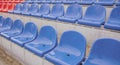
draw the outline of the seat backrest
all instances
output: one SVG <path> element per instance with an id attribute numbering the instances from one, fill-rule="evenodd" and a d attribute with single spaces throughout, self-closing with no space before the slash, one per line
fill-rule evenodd
<path id="1" fill-rule="evenodd" d="M 52 14 L 56 16 L 62 16 L 64 13 L 64 8 L 61 4 L 57 4 L 53 6 L 51 13 Z"/>
<path id="2" fill-rule="evenodd" d="M 8 8 L 10 4 L 11 3 L 5 3 L 3 7 L 3 9 L 8 9 Z"/>
<path id="3" fill-rule="evenodd" d="M 120 0 L 117 1 L 120 2 Z"/>
<path id="4" fill-rule="evenodd" d="M 92 5 L 88 7 L 86 11 L 84 18 L 83 16 L 84 19 L 95 20 L 100 20 L 105 21 L 106 15 L 106 10 L 103 6 L 99 5 Z"/>
<path id="5" fill-rule="evenodd" d="M 2 26 L 4 21 L 4 19 L 1 15 L 0 17 L 0 26 Z"/>
<path id="6" fill-rule="evenodd" d="M 20 10 L 21 8 L 21 4 L 16 4 L 14 11 L 15 10 Z"/>
<path id="7" fill-rule="evenodd" d="M 51 0 L 45 0 L 48 1 L 53 1 Z"/>
<path id="8" fill-rule="evenodd" d="M 28 3 L 24 3 L 22 7 L 21 6 L 21 11 L 26 11 L 30 8 L 29 7 Z"/>
<path id="9" fill-rule="evenodd" d="M 21 3 L 26 1 L 24 0 L 20 0 Z"/>
<path id="10" fill-rule="evenodd" d="M 71 4 L 73 5 L 68 6 L 65 16 L 67 17 L 76 18 L 81 18 L 82 16 L 82 7 L 80 5 L 76 4 Z"/>
<path id="11" fill-rule="evenodd" d="M 49 4 L 42 4 L 39 10 L 39 13 L 46 14 L 48 14 L 50 12 L 50 8 Z"/>
<path id="12" fill-rule="evenodd" d="M 119 6 L 115 8 L 114 7 L 111 13 L 109 18 L 109 22 L 118 23 L 120 23 L 120 6 Z"/>
<path id="13" fill-rule="evenodd" d="M 5 4 L 6 3 L 2 3 L 2 5 L 0 9 L 3 9 Z"/>
<path id="14" fill-rule="evenodd" d="M 96 41 L 94 43 L 91 50 L 90 54 L 88 58 L 93 58 L 97 57 L 98 58 L 99 57 L 103 59 L 110 60 L 111 60 L 112 63 L 116 63 L 114 64 L 116 65 L 120 65 L 120 61 L 119 63 L 120 59 L 120 41 L 114 40 L 115 39 L 106 38 L 102 38 L 104 39 L 99 39 Z M 115 61 L 116 62 L 114 62 L 114 61 Z"/>
<path id="15" fill-rule="evenodd" d="M 26 0 L 26 2 L 32 1 L 30 0 Z"/>
<path id="16" fill-rule="evenodd" d="M 65 0 L 54 0 L 57 1 L 61 1 L 61 2 Z"/>
<path id="17" fill-rule="evenodd" d="M 100 2 L 114 2 L 116 0 L 97 0 Z"/>
<path id="18" fill-rule="evenodd" d="M 0 9 L 2 7 L 2 3 L 0 3 Z"/>
<path id="19" fill-rule="evenodd" d="M 22 32 L 24 26 L 23 25 L 22 21 L 20 20 L 15 20 L 12 27 L 12 30 L 16 30 L 17 31 Z"/>
<path id="20" fill-rule="evenodd" d="M 68 1 L 75 1 L 73 0 L 65 0 Z"/>
<path id="21" fill-rule="evenodd" d="M 14 10 L 15 7 L 15 3 L 11 3 L 8 9 L 9 10 Z"/>
<path id="22" fill-rule="evenodd" d="M 82 52 L 84 52 L 86 49 L 86 40 L 83 35 L 75 31 L 67 31 L 63 33 L 61 37 L 59 45 L 62 46 L 70 46 Z"/>
<path id="23" fill-rule="evenodd" d="M 32 0 L 30 1 L 35 2 L 37 0 Z"/>
<path id="24" fill-rule="evenodd" d="M 39 2 L 46 1 L 44 0 L 36 0 Z"/>
<path id="25" fill-rule="evenodd" d="M 84 1 L 90 1 L 95 2 L 97 0 L 81 0 Z"/>
<path id="26" fill-rule="evenodd" d="M 30 22 L 29 22 L 25 24 L 25 30 L 24 28 L 23 33 L 27 34 L 31 36 L 31 35 L 35 37 L 36 37 L 38 31 L 37 27 L 34 23 Z"/>
<path id="27" fill-rule="evenodd" d="M 11 28 L 13 21 L 12 19 L 8 17 L 8 18 L 5 19 L 3 23 L 3 26 L 1 27 L 6 27 Z"/>
<path id="28" fill-rule="evenodd" d="M 31 11 L 34 12 L 32 11 L 37 12 L 39 7 L 38 4 L 34 3 L 35 4 L 32 4 L 28 11 Z"/>
<path id="29" fill-rule="evenodd" d="M 39 38 L 46 38 L 50 40 L 50 42 L 51 40 L 53 44 L 51 45 L 54 45 L 55 46 L 57 42 L 57 34 L 54 28 L 50 26 L 43 26 L 40 31 L 39 34 Z M 49 44 L 50 46 L 51 44 L 51 43 Z"/>

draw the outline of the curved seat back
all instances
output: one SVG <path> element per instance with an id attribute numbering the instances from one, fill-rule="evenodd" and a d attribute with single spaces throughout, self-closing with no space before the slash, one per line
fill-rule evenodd
<path id="1" fill-rule="evenodd" d="M 8 10 L 14 10 L 15 6 L 15 3 L 11 3 L 9 6 Z"/>
<path id="2" fill-rule="evenodd" d="M 55 5 L 54 5 L 52 9 L 51 14 L 57 16 L 62 16 L 64 13 L 64 8 L 61 4 L 57 4 Z"/>
<path id="3" fill-rule="evenodd" d="M 13 20 L 12 22 L 11 18 L 8 17 L 8 19 L 7 17 L 3 23 L 3 26 L 1 27 L 10 28 L 11 28 Z"/>
<path id="4" fill-rule="evenodd" d="M 2 10 L 3 12 L 7 12 L 9 7 L 10 3 L 5 3 Z"/>
<path id="5" fill-rule="evenodd" d="M 51 41 L 53 43 L 51 44 L 52 43 L 46 45 L 51 45 L 55 47 L 57 44 L 57 34 L 54 28 L 50 26 L 45 26 L 43 27 L 42 27 L 39 33 L 39 38 L 43 38 L 42 37 L 47 39 Z M 45 44 L 46 44 L 46 43 L 45 42 Z"/>
<path id="6" fill-rule="evenodd" d="M 39 9 L 38 4 L 34 3 L 35 4 L 32 4 L 28 11 L 30 12 L 34 12 L 33 13 L 38 11 L 38 7 Z"/>
<path id="7" fill-rule="evenodd" d="M 86 40 L 83 35 L 75 31 L 67 31 L 63 33 L 60 40 L 59 46 L 65 46 L 70 47 L 68 46 L 72 47 L 71 50 L 75 50 L 70 52 L 71 54 L 71 52 L 76 54 L 78 56 L 84 56 L 86 51 Z"/>
<path id="8" fill-rule="evenodd" d="M 97 5 L 92 5 L 88 7 L 86 11 L 85 16 L 83 18 L 85 19 L 92 20 L 105 21 L 106 15 L 106 10 L 103 6 Z"/>
<path id="9" fill-rule="evenodd" d="M 4 8 L 5 4 L 6 3 L 2 3 L 1 8 L 0 6 L 1 11 L 0 9 L 1 12 Z"/>
<path id="10" fill-rule="evenodd" d="M 120 2 L 120 0 L 117 1 Z"/>
<path id="11" fill-rule="evenodd" d="M 0 10 L 2 7 L 2 3 L 0 3 Z"/>
<path id="12" fill-rule="evenodd" d="M 82 7 L 80 5 L 74 4 L 69 6 L 68 7 L 65 15 L 66 17 L 75 18 L 81 18 L 82 16 Z"/>
<path id="13" fill-rule="evenodd" d="M 109 18 L 108 23 L 119 24 L 120 24 L 120 6 L 119 6 L 115 8 L 114 7 L 111 13 Z"/>
<path id="14" fill-rule="evenodd" d="M 48 14 L 50 12 L 50 8 L 49 4 L 42 4 L 39 10 L 39 13 L 46 14 Z"/>
<path id="15" fill-rule="evenodd" d="M 97 0 L 83 0 L 81 1 L 88 2 L 95 2 Z"/>
<path id="16" fill-rule="evenodd" d="M 22 7 L 21 8 L 21 12 L 23 12 L 28 11 L 29 6 L 28 3 L 24 3 Z"/>
<path id="17" fill-rule="evenodd" d="M 53 3 L 61 3 L 65 0 L 54 0 Z"/>
<path id="18" fill-rule="evenodd" d="M 91 50 L 90 54 L 88 58 L 88 60 L 90 60 L 94 59 L 94 61 L 97 61 L 98 59 L 98 62 L 93 62 L 99 65 L 101 64 L 102 65 L 115 65 L 113 64 L 118 65 L 120 65 L 120 61 L 119 63 L 120 59 L 120 52 L 119 54 L 120 50 L 120 41 L 118 41 L 113 39 L 107 38 L 103 38 L 105 39 L 99 39 L 96 41 L 94 43 Z M 85 65 L 89 65 L 89 62 L 86 62 Z"/>
<path id="19" fill-rule="evenodd" d="M 28 36 L 32 36 L 34 39 L 36 36 L 38 31 L 37 27 L 34 23 L 30 22 L 29 22 L 25 24 L 25 29 L 23 30 L 23 34 L 27 34 Z"/>
<path id="20" fill-rule="evenodd" d="M 0 18 L 0 27 L 3 25 L 4 19 L 1 15 Z"/>
<path id="21" fill-rule="evenodd" d="M 116 0 L 97 0 L 100 2 L 114 2 Z"/>
<path id="22" fill-rule="evenodd" d="M 20 33 L 22 32 L 24 26 L 23 25 L 22 21 L 20 20 L 15 20 L 11 29 Z"/>
<path id="23" fill-rule="evenodd" d="M 16 4 L 16 5 L 14 10 L 18 11 L 19 9 L 19 12 L 21 8 L 21 4 Z"/>

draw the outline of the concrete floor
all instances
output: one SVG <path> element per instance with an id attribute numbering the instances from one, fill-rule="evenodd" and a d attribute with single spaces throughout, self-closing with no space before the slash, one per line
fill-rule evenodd
<path id="1" fill-rule="evenodd" d="M 18 62 L 18 61 L 7 54 L 6 54 L 2 48 L 0 48 L 0 65 L 22 65 L 22 64 Z M 90 51 L 90 46 L 87 46 L 86 52 L 86 56 L 88 56 Z"/>
<path id="2" fill-rule="evenodd" d="M 0 48 L 0 65 L 23 65 L 21 64 L 16 60 L 10 56 L 5 53 L 3 49 Z"/>

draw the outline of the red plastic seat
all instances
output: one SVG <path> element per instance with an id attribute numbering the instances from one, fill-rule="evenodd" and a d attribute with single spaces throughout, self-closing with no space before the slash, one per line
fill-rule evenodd
<path id="1" fill-rule="evenodd" d="M 3 12 L 8 12 L 10 10 L 14 10 L 15 4 L 16 3 L 5 3 L 3 8 L 2 11 Z"/>
<path id="2" fill-rule="evenodd" d="M 2 3 L 0 3 L 0 10 L 2 6 Z"/>
<path id="3" fill-rule="evenodd" d="M 1 12 L 3 5 L 4 4 L 0 2 L 0 12 Z"/>
<path id="4" fill-rule="evenodd" d="M 4 8 L 5 4 L 5 3 L 1 3 L 0 10 L 1 13 Z"/>
<path id="5" fill-rule="evenodd" d="M 2 0 L 3 3 L 4 1 L 4 3 L 8 1 L 6 0 Z"/>
<path id="6" fill-rule="evenodd" d="M 2 1 L 4 0 L 0 0 L 0 4 Z"/>
<path id="7" fill-rule="evenodd" d="M 20 0 L 20 3 L 25 2 L 25 0 Z"/>
<path id="8" fill-rule="evenodd" d="M 0 3 L 21 3 L 25 1 L 26 0 L 0 0 Z"/>
<path id="9" fill-rule="evenodd" d="M 2 11 L 3 12 L 7 12 L 9 7 L 10 3 L 5 3 L 3 8 Z"/>
<path id="10" fill-rule="evenodd" d="M 10 1 L 8 0 L 3 0 L 4 3 L 8 3 Z"/>
<path id="11" fill-rule="evenodd" d="M 14 10 L 16 4 L 15 3 L 11 3 L 9 6 L 8 11 L 6 12 Z"/>
<path id="12" fill-rule="evenodd" d="M 24 2 L 24 0 L 11 0 L 12 3 L 19 3 Z"/>

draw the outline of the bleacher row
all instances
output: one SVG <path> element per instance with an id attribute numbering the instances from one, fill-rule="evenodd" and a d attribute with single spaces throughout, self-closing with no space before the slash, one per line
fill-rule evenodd
<path id="1" fill-rule="evenodd" d="M 0 12 L 6 12 L 14 10 L 14 8 L 16 5 L 16 4 L 24 2 L 24 0 L 0 0 Z"/>
<path id="2" fill-rule="evenodd" d="M 86 25 L 90 26 L 101 27 L 103 24 L 104 28 L 116 30 L 120 30 L 120 25 L 119 20 L 120 22 L 120 18 L 119 15 L 120 17 L 119 11 L 120 13 L 120 6 L 118 6 L 112 9 L 112 12 L 111 12 L 108 20 L 106 20 L 106 8 L 104 6 L 98 5 L 92 5 L 88 7 L 84 15 L 81 14 L 83 14 L 82 12 L 82 8 L 81 6 L 77 4 L 73 4 L 68 6 L 66 12 L 64 12 L 64 8 L 62 4 L 57 4 L 53 5 L 52 9 L 50 9 L 50 5 L 48 4 L 42 4 L 41 7 L 37 6 L 39 5 L 35 3 L 35 4 L 28 5 L 30 4 L 27 3 L 23 3 L 25 4 L 17 4 L 14 10 L 13 11 L 9 11 L 10 13 L 19 14 L 30 16 L 32 16 L 42 18 L 48 19 L 61 21 L 70 23 L 74 23 Z"/>
<path id="3" fill-rule="evenodd" d="M 13 22 L 14 21 L 10 18 L 8 18 L 4 19 L 1 15 L 0 17 L 0 43 L 0 47 L 4 48 L 6 51 L 7 52 L 15 57 L 17 57 L 25 63 L 25 65 L 81 65 L 79 64 L 86 65 L 120 65 L 120 45 L 120 41 L 109 38 L 104 38 L 96 40 L 93 45 L 90 53 L 87 59 L 85 54 L 86 52 L 86 38 L 80 33 L 79 33 L 76 31 L 69 30 L 64 32 L 61 37 L 60 42 L 58 42 L 56 30 L 51 26 L 44 26 L 40 29 L 39 33 L 37 27 L 33 22 L 29 22 L 24 25 L 21 20 L 16 20 Z M 45 60 L 50 62 L 46 64 Z"/>
<path id="4" fill-rule="evenodd" d="M 20 3 L 24 2 L 24 0 L 0 0 L 0 3 Z"/>
<path id="5" fill-rule="evenodd" d="M 0 0 L 0 2 L 13 2 L 18 3 L 22 2 L 27 3 L 56 3 L 54 4 L 58 3 L 69 4 L 73 4 L 77 3 L 82 5 L 86 5 L 97 4 L 102 5 L 111 6 L 115 4 L 116 5 L 120 5 L 120 0 L 106 0 L 108 1 L 104 0 L 25 0 L 27 1 L 21 0 Z"/>
<path id="6" fill-rule="evenodd" d="M 73 4 L 78 3 L 79 4 L 86 5 L 97 4 L 102 5 L 111 6 L 115 4 L 116 5 L 120 5 L 120 0 L 26 0 L 27 3 L 58 3 L 69 4 Z"/>
<path id="7" fill-rule="evenodd" d="M 48 4 L 42 4 L 40 8 L 39 5 L 40 4 L 34 3 L 30 5 L 29 3 L 30 1 L 24 1 L 28 3 L 19 4 L 11 3 L 0 3 L 0 12 L 6 12 L 18 14 L 24 14 L 22 15 L 32 16 L 44 18 L 49 19 L 62 21 L 72 23 L 76 23 L 90 26 L 101 27 L 103 24 L 104 26 L 104 28 L 116 30 L 120 30 L 120 26 L 119 19 L 120 21 L 119 15 L 120 17 L 119 10 L 120 12 L 120 7 L 118 6 L 114 8 L 113 9 L 109 18 L 109 20 L 106 20 L 106 8 L 104 6 L 98 5 L 92 5 L 87 8 L 85 15 L 83 15 L 82 8 L 83 7 L 77 4 L 73 4 L 68 7 L 66 12 L 64 12 L 64 5 L 60 4 L 56 4 L 51 8 L 53 9 L 50 9 L 50 5 Z M 110 1 L 112 2 L 114 2 L 114 0 L 110 0 L 108 1 L 105 1 L 105 2 L 111 3 L 109 2 Z M 23 2 L 23 0 L 20 0 L 20 2 Z M 71 2 L 72 0 L 67 0 Z M 73 1 L 77 1 L 78 0 L 73 0 Z M 101 1 L 103 1 L 105 0 L 98 0 Z M 34 0 L 32 1 L 33 3 L 34 1 Z M 53 1 L 53 0 L 49 0 L 51 1 Z M 48 1 L 50 1 L 48 0 L 46 0 Z M 89 0 L 91 1 L 93 0 Z M 99 12 L 98 10 L 99 8 Z"/>

